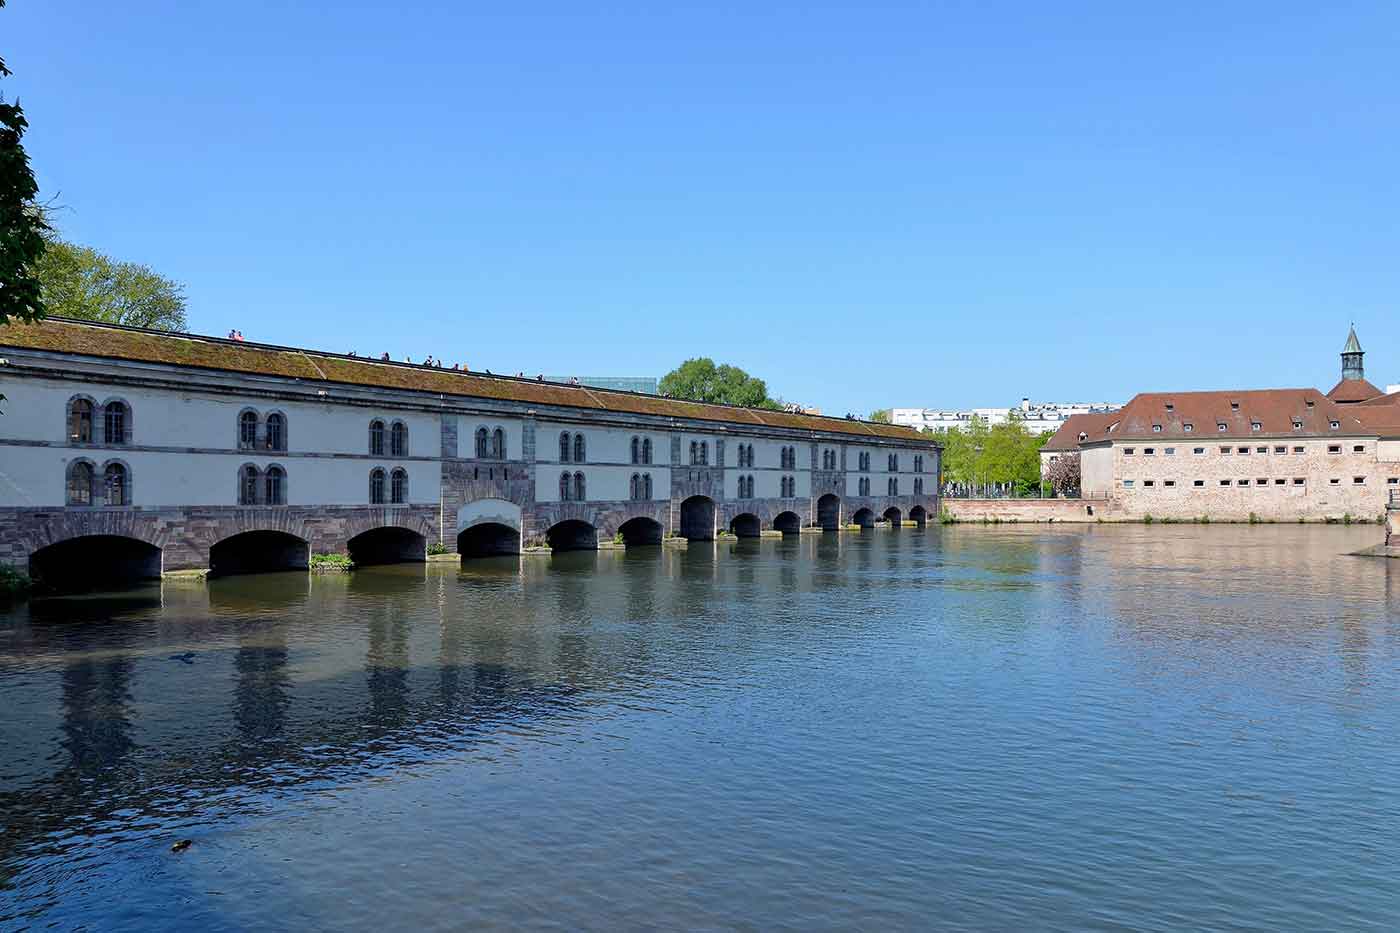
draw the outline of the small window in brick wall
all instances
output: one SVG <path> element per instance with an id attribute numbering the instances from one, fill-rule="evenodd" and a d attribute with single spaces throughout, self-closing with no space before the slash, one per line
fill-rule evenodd
<path id="1" fill-rule="evenodd" d="M 1193 487 L 1204 487 L 1206 481 L 1198 479 L 1193 481 Z"/>

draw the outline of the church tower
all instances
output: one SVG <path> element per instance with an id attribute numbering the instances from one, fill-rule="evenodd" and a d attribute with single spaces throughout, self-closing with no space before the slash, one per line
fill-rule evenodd
<path id="1" fill-rule="evenodd" d="M 1355 334 L 1354 326 L 1349 331 L 1348 338 L 1341 354 L 1342 362 L 1342 380 L 1365 380 L 1363 362 L 1364 353 Z"/>

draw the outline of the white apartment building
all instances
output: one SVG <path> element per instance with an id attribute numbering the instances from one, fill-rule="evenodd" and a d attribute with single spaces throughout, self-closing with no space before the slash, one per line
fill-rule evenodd
<path id="1" fill-rule="evenodd" d="M 1106 402 L 1090 403 L 1048 403 L 1034 402 L 1028 398 L 1023 398 L 1018 406 L 956 410 L 925 408 L 893 408 L 891 414 L 891 421 L 897 425 L 936 431 L 967 427 L 975 417 L 990 425 L 1000 424 L 1015 419 L 1023 423 L 1030 433 L 1055 432 L 1073 415 L 1113 412 L 1121 405 Z"/>

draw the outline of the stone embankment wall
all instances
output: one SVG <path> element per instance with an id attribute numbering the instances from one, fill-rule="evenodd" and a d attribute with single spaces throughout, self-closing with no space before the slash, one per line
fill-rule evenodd
<path id="1" fill-rule="evenodd" d="M 1122 516 L 1108 500 L 1051 499 L 949 499 L 941 501 L 943 512 L 961 522 L 1056 522 L 1077 523 L 1101 521 L 1122 520 Z"/>

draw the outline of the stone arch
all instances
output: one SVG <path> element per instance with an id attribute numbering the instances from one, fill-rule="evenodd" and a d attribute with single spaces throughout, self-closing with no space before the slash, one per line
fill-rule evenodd
<path id="1" fill-rule="evenodd" d="M 457 539 L 457 551 L 462 560 L 485 557 L 510 556 L 519 555 L 521 538 L 519 529 L 491 521 L 481 521 L 459 532 Z"/>
<path id="2" fill-rule="evenodd" d="M 557 522 L 548 529 L 545 536 L 548 545 L 555 551 L 559 552 L 579 550 L 597 550 L 597 530 L 593 524 L 582 519 L 570 518 Z"/>
<path id="3" fill-rule="evenodd" d="M 896 528 L 901 527 L 903 515 L 900 509 L 891 505 L 883 514 L 883 518 L 890 523 L 891 527 Z"/>
<path id="4" fill-rule="evenodd" d="M 692 495 L 680 504 L 680 535 L 691 541 L 704 541 L 713 540 L 715 536 L 716 504 L 710 497 L 702 495 Z"/>
<path id="5" fill-rule="evenodd" d="M 841 501 L 839 496 L 829 492 L 818 499 L 816 505 L 816 523 L 822 530 L 838 530 L 840 523 L 840 513 Z"/>
<path id="6" fill-rule="evenodd" d="M 800 533 L 801 523 L 800 515 L 791 511 L 782 511 L 773 518 L 772 525 L 773 529 L 778 531 L 785 535 Z"/>
<path id="7" fill-rule="evenodd" d="M 624 521 L 618 528 L 617 533 L 622 535 L 624 546 L 628 547 L 654 545 L 661 545 L 663 536 L 664 528 L 661 522 L 650 516 L 637 516 Z"/>
<path id="8" fill-rule="evenodd" d="M 425 561 L 428 538 L 423 532 L 399 525 L 389 524 L 367 529 L 347 539 L 346 544 L 347 552 L 357 566 L 364 566 Z"/>
<path id="9" fill-rule="evenodd" d="M 857 510 L 851 517 L 851 522 L 863 528 L 868 528 L 873 527 L 875 520 L 875 514 L 871 508 L 863 507 Z"/>
<path id="10" fill-rule="evenodd" d="M 467 502 L 457 511 L 456 530 L 459 535 L 463 532 L 480 524 L 497 524 L 513 530 L 518 534 L 522 531 L 522 511 L 520 505 L 507 499 L 488 497 Z"/>
<path id="11" fill-rule="evenodd" d="M 280 528 L 263 527 L 245 530 L 220 538 L 210 548 L 209 568 L 211 576 L 217 576 L 286 571 L 306 570 L 309 564 L 310 546 L 308 538 Z"/>
<path id="12" fill-rule="evenodd" d="M 127 535 L 98 533 L 68 537 L 36 549 L 30 555 L 27 569 L 38 590 L 62 593 L 111 589 L 160 579 L 162 571 L 163 552 L 160 547 L 144 539 Z"/>
<path id="13" fill-rule="evenodd" d="M 758 516 L 750 512 L 745 512 L 734 516 L 730 522 L 730 530 L 737 538 L 756 538 L 761 536 L 761 522 Z"/>
<path id="14" fill-rule="evenodd" d="M 909 519 L 914 522 L 920 527 L 924 527 L 927 522 L 927 510 L 921 505 L 914 505 L 909 512 Z"/>

